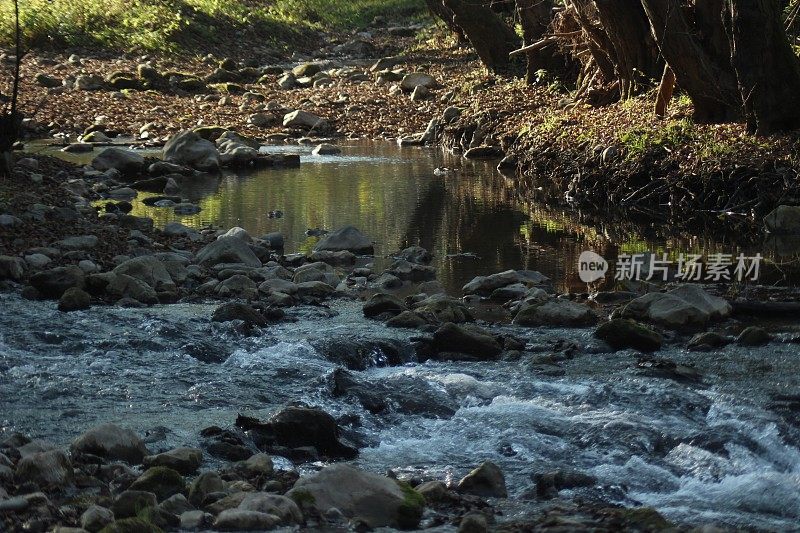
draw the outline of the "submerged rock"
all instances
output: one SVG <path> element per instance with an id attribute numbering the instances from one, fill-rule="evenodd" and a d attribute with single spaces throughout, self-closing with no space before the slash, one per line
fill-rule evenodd
<path id="1" fill-rule="evenodd" d="M 550 287 L 552 283 L 550 279 L 538 272 L 534 271 L 521 270 L 517 271 L 511 270 L 487 276 L 478 276 L 464 286 L 463 291 L 465 295 L 472 294 L 478 294 L 484 296 L 488 296 L 496 289 L 510 285 L 519 283 L 529 287 Z"/>
<path id="2" fill-rule="evenodd" d="M 452 323 L 445 323 L 434 333 L 433 344 L 434 350 L 439 353 L 461 353 L 470 355 L 482 360 L 496 360 L 502 351 L 502 347 L 498 341 L 486 331 L 476 328 L 468 329 Z"/>
<path id="3" fill-rule="evenodd" d="M 736 343 L 741 346 L 745 346 L 752 347 L 766 345 L 771 341 L 771 336 L 767 331 L 760 327 L 754 326 L 750 326 L 743 330 L 736 339 Z"/>
<path id="4" fill-rule="evenodd" d="M 308 509 L 316 513 L 323 514 L 332 508 L 338 509 L 347 518 L 365 523 L 370 528 L 387 527 L 405 529 L 413 529 L 419 524 L 425 505 L 424 498 L 407 484 L 379 475 L 363 471 L 347 464 L 335 464 L 327 467 L 315 474 L 299 479 L 286 495 L 299 504 L 302 509 Z"/>
<path id="5" fill-rule="evenodd" d="M 274 437 L 277 445 L 293 448 L 312 446 L 322 454 L 332 459 L 340 458 L 347 459 L 354 459 L 358 453 L 356 448 L 342 441 L 336 420 L 330 415 L 322 410 L 305 407 L 290 406 L 283 409 L 271 417 L 265 424 Z"/>

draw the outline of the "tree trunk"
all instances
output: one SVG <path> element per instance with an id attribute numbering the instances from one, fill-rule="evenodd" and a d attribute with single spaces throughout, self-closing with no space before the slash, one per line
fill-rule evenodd
<path id="1" fill-rule="evenodd" d="M 781 10 L 776 0 L 727 0 L 727 8 L 732 65 L 736 73 L 749 130 L 759 134 L 766 134 L 776 131 L 796 129 L 800 127 L 800 64 L 787 39 L 781 17 Z"/>
<path id="2" fill-rule="evenodd" d="M 596 15 L 596 7 L 592 0 L 571 0 L 572 5 L 577 19 L 584 32 L 586 33 L 589 39 L 588 47 L 593 58 L 605 80 L 609 82 L 615 78 L 615 67 L 616 59 L 613 46 L 608 36 L 603 29 L 594 24 L 593 21 Z"/>
<path id="3" fill-rule="evenodd" d="M 519 39 L 511 27 L 505 24 L 501 18 L 493 12 L 491 8 L 475 0 L 443 0 L 444 5 L 454 13 L 454 23 L 463 30 L 482 62 L 490 71 L 498 73 L 507 73 L 511 71 L 511 59 L 508 55 L 519 46 Z"/>
<path id="4" fill-rule="evenodd" d="M 640 3 L 628 1 L 621 2 L 617 0 L 594 0 L 598 16 L 614 49 L 616 75 L 619 80 L 621 97 L 626 99 L 632 96 L 637 82 L 656 79 L 662 72 L 664 63 L 660 63 L 658 49 L 651 35 L 648 19 Z"/>
<path id="5" fill-rule="evenodd" d="M 553 0 L 516 0 L 516 8 L 523 34 L 523 45 L 528 46 L 540 40 L 545 34 L 552 20 Z M 555 59 L 555 56 L 561 56 L 555 43 L 536 50 L 526 52 L 527 62 L 526 80 L 529 85 L 536 80 L 536 72 L 542 69 L 549 69 L 556 63 L 564 64 L 563 58 Z"/>
<path id="6" fill-rule="evenodd" d="M 713 57 L 703 48 L 686 19 L 678 0 L 640 0 L 650 21 L 652 33 L 664 58 L 674 72 L 678 85 L 688 93 L 694 104 L 694 117 L 697 122 L 712 123 L 727 122 L 738 118 L 741 105 L 735 79 L 727 65 L 722 65 L 714 61 Z"/>
<path id="7" fill-rule="evenodd" d="M 459 44 L 468 42 L 463 30 L 454 22 L 454 15 L 452 11 L 444 5 L 443 0 L 425 0 L 428 7 L 432 14 L 442 20 L 451 31 L 457 35 Z"/>

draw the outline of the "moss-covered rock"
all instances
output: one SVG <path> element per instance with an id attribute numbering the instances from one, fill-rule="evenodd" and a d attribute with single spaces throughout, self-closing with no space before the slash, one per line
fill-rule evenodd
<path id="1" fill-rule="evenodd" d="M 228 82 L 221 83 L 214 83 L 209 86 L 220 93 L 227 94 L 242 94 L 246 92 L 246 88 L 236 83 Z"/>

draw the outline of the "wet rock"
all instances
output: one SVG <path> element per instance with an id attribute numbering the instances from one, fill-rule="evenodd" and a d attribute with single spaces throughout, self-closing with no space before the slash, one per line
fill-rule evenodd
<path id="1" fill-rule="evenodd" d="M 258 286 L 259 291 L 266 294 L 276 293 L 276 292 L 288 295 L 296 294 L 298 290 L 297 284 L 290 281 L 278 278 L 265 281 Z"/>
<path id="2" fill-rule="evenodd" d="M 321 281 L 311 281 L 297 284 L 297 296 L 301 298 L 320 298 L 318 299 L 326 298 L 332 295 L 335 291 L 334 287 Z"/>
<path id="3" fill-rule="evenodd" d="M 170 138 L 164 147 L 164 160 L 167 162 L 190 167 L 205 172 L 217 172 L 220 166 L 220 154 L 213 142 L 202 138 L 194 131 L 187 130 L 181 132 Z"/>
<path id="4" fill-rule="evenodd" d="M 196 472 L 202 464 L 203 458 L 202 450 L 196 448 L 182 447 L 158 454 L 145 457 L 142 464 L 147 468 L 163 466 L 161 467 L 167 467 L 185 475 L 190 475 Z"/>
<path id="5" fill-rule="evenodd" d="M 352 226 L 346 226 L 330 233 L 319 241 L 313 250 L 318 251 L 348 251 L 358 255 L 374 255 L 374 247 L 371 241 L 362 233 L 356 228 Z"/>
<path id="6" fill-rule="evenodd" d="M 647 376 L 665 379 L 671 379 L 680 382 L 687 382 L 698 383 L 702 381 L 702 377 L 700 373 L 692 367 L 678 364 L 668 359 L 664 359 L 648 357 L 643 357 L 637 363 L 637 369 Z"/>
<path id="7" fill-rule="evenodd" d="M 248 477 L 271 476 L 274 470 L 274 465 L 270 456 L 263 453 L 259 453 L 235 464 L 235 470 Z"/>
<path id="8" fill-rule="evenodd" d="M 348 251 L 340 251 L 336 252 L 332 251 L 323 250 L 321 251 L 314 251 L 309 257 L 310 261 L 323 262 L 332 265 L 353 265 L 356 261 L 356 255 Z"/>
<path id="9" fill-rule="evenodd" d="M 111 508 L 114 515 L 117 520 L 127 518 L 135 517 L 143 509 L 150 507 L 155 507 L 157 504 L 157 499 L 155 494 L 151 492 L 130 490 L 126 490 L 117 496 L 114 501 Z"/>
<path id="10" fill-rule="evenodd" d="M 225 484 L 217 472 L 202 472 L 191 484 L 189 491 L 188 501 L 193 505 L 197 507 L 202 506 L 208 495 L 225 491 Z"/>
<path id="11" fill-rule="evenodd" d="M 538 272 L 523 270 L 517 271 L 509 270 L 507 271 L 487 276 L 478 276 L 464 286 L 463 291 L 465 295 L 472 294 L 478 294 L 484 296 L 488 296 L 495 290 L 499 288 L 514 284 L 522 284 L 528 287 L 550 287 L 552 284 L 551 280 Z"/>
<path id="12" fill-rule="evenodd" d="M 122 174 L 127 176 L 136 175 L 144 170 L 145 162 L 144 158 L 140 154 L 127 150 L 115 147 L 104 148 L 102 152 L 92 160 L 91 166 L 97 170 L 102 171 L 113 169 L 118 171 Z"/>
<path id="13" fill-rule="evenodd" d="M 0 280 L 4 280 L 21 281 L 24 277 L 27 268 L 24 260 L 18 257 L 4 255 L 0 255 Z"/>
<path id="14" fill-rule="evenodd" d="M 91 235 L 85 235 L 81 236 L 75 236 L 66 238 L 59 241 L 54 245 L 61 249 L 73 251 L 76 250 L 89 250 L 93 249 L 98 245 L 99 241 L 98 237 Z"/>
<path id="15" fill-rule="evenodd" d="M 599 319 L 590 307 L 568 300 L 559 299 L 547 301 L 543 303 L 531 303 L 523 305 L 512 320 L 515 325 L 532 327 L 540 326 L 580 327 L 594 325 Z"/>
<path id="16" fill-rule="evenodd" d="M 482 497 L 506 498 L 508 496 L 506 486 L 504 475 L 498 466 L 491 462 L 486 461 L 472 471 L 460 480 L 457 487 L 459 492 Z"/>
<path id="17" fill-rule="evenodd" d="M 197 531 L 205 529 L 213 523 L 214 517 L 209 514 L 199 510 L 188 510 L 180 514 L 180 530 L 185 531 Z"/>
<path id="18" fill-rule="evenodd" d="M 176 287 L 164 263 L 153 256 L 141 256 L 125 261 L 113 269 L 113 273 L 119 275 L 126 275 L 136 279 L 145 283 L 156 291 L 175 291 Z"/>
<path id="19" fill-rule="evenodd" d="M 368 318 L 373 318 L 384 313 L 388 313 L 396 315 L 408 309 L 406 306 L 399 298 L 388 294 L 378 293 L 374 295 L 364 304 L 363 311 L 364 316 Z"/>
<path id="20" fill-rule="evenodd" d="M 362 339 L 355 337 L 335 337 L 313 342 L 314 348 L 330 361 L 346 367 L 352 370 L 364 370 L 373 366 L 394 366 L 403 364 L 413 359 L 413 349 L 411 345 L 398 340 L 388 339 Z"/>
<path id="21" fill-rule="evenodd" d="M 291 499 L 284 496 L 262 492 L 245 495 L 237 509 L 248 511 L 254 511 L 269 514 L 278 517 L 283 525 L 299 524 L 303 524 L 303 516 L 297 504 Z"/>
<path id="22" fill-rule="evenodd" d="M 391 274 L 401 280 L 414 282 L 431 281 L 435 280 L 436 276 L 435 268 L 431 266 L 412 263 L 401 259 L 396 261 L 387 269 L 387 273 Z"/>
<path id="23" fill-rule="evenodd" d="M 299 479 L 287 496 L 297 502 L 300 507 L 321 514 L 332 508 L 337 509 L 349 519 L 362 522 L 370 528 L 389 527 L 404 529 L 413 529 L 419 524 L 424 508 L 424 498 L 409 486 L 395 480 L 360 470 L 345 464 L 338 464 L 327 467 L 315 474 Z"/>
<path id="24" fill-rule="evenodd" d="M 463 157 L 467 159 L 478 159 L 482 160 L 493 159 L 502 159 L 505 155 L 504 151 L 498 146 L 477 146 L 467 150 L 464 154 Z"/>
<path id="25" fill-rule="evenodd" d="M 433 323 L 462 323 L 472 321 L 473 318 L 469 310 L 463 301 L 449 297 L 445 294 L 434 294 L 415 304 L 413 310 L 428 322 Z"/>
<path id="26" fill-rule="evenodd" d="M 452 500 L 452 497 L 446 485 L 440 481 L 430 481 L 421 484 L 415 487 L 415 490 L 423 496 L 428 503 L 441 502 L 446 502 Z"/>
<path id="27" fill-rule="evenodd" d="M 127 518 L 120 520 L 116 520 L 107 526 L 101 531 L 104 533 L 163 533 L 162 529 L 142 518 Z"/>
<path id="28" fill-rule="evenodd" d="M 458 533 L 483 533 L 488 532 L 488 523 L 486 517 L 481 513 L 468 513 L 460 521 L 458 529 Z"/>
<path id="29" fill-rule="evenodd" d="M 312 446 L 322 454 L 332 459 L 340 458 L 345 459 L 351 459 L 357 457 L 358 451 L 354 447 L 342 441 L 337 423 L 333 417 L 321 410 L 312 408 L 291 406 L 283 409 L 274 415 L 265 423 L 274 436 L 277 445 L 292 448 Z"/>
<path id="30" fill-rule="evenodd" d="M 114 521 L 114 516 L 111 510 L 97 505 L 91 505 L 81 516 L 80 523 L 82 528 L 91 533 L 97 533 L 110 523 Z"/>
<path id="31" fill-rule="evenodd" d="M 385 322 L 387 327 L 400 328 L 417 329 L 427 324 L 426 320 L 416 313 L 412 311 L 404 311 Z"/>
<path id="32" fill-rule="evenodd" d="M 65 266 L 52 269 L 34 274 L 30 279 L 30 283 L 39 293 L 42 297 L 52 299 L 59 299 L 69 288 L 84 288 L 85 284 L 85 274 L 78 266 Z"/>
<path id="33" fill-rule="evenodd" d="M 620 313 L 622 317 L 648 320 L 672 328 L 690 327 L 702 326 L 713 320 L 725 318 L 730 315 L 732 307 L 725 299 L 709 295 L 699 287 L 686 284 L 666 293 L 649 293 L 632 301 L 623 308 Z"/>
<path id="34" fill-rule="evenodd" d="M 122 274 L 116 274 L 112 272 L 101 276 L 105 276 L 108 281 L 105 290 L 108 295 L 118 300 L 132 300 L 143 304 L 150 305 L 158 303 L 158 296 L 155 290 L 146 283 L 130 276 Z"/>
<path id="35" fill-rule="evenodd" d="M 162 501 L 176 494 L 184 492 L 186 487 L 184 480 L 180 473 L 168 467 L 162 466 L 155 466 L 148 469 L 129 486 L 130 490 L 138 491 L 151 492 L 156 495 L 157 501 Z"/>
<path id="36" fill-rule="evenodd" d="M 60 450 L 50 450 L 28 455 L 20 459 L 16 467 L 15 478 L 17 484 L 32 483 L 36 485 L 41 489 L 52 490 L 62 489 L 72 484 L 73 480 L 73 471 L 71 462 L 65 453 Z"/>
<path id="37" fill-rule="evenodd" d="M 249 511 L 237 509 L 229 509 L 220 513 L 213 525 L 213 529 L 219 531 L 264 531 L 272 529 L 279 524 L 280 519 L 274 515 L 253 511 Z"/>
<path id="38" fill-rule="evenodd" d="M 439 353 L 461 353 L 470 355 L 480 360 L 496 360 L 502 351 L 502 347 L 498 341 L 487 332 L 477 328 L 468 329 L 452 323 L 445 323 L 434 333 L 433 344 L 434 350 Z"/>
<path id="39" fill-rule="evenodd" d="M 94 146 L 92 144 L 83 142 L 77 143 L 72 143 L 68 145 L 61 149 L 62 152 L 69 153 L 89 153 L 94 150 Z"/>
<path id="40" fill-rule="evenodd" d="M 63 293 L 59 300 L 58 307 L 59 311 L 68 312 L 89 309 L 91 306 L 91 297 L 88 293 L 81 289 L 76 287 L 71 287 Z"/>
<path id="41" fill-rule="evenodd" d="M 699 333 L 692 337 L 688 344 L 688 349 L 695 351 L 708 351 L 725 346 L 731 342 L 726 337 L 715 332 L 702 332 L 704 333 Z"/>
<path id="42" fill-rule="evenodd" d="M 760 327 L 754 326 L 750 326 L 743 330 L 736 339 L 736 343 L 741 346 L 753 347 L 767 345 L 771 340 L 771 336 L 767 331 Z"/>
<path id="43" fill-rule="evenodd" d="M 108 460 L 119 460 L 134 464 L 140 464 L 144 456 L 149 455 L 147 448 L 141 439 L 129 429 L 125 429 L 113 424 L 105 424 L 87 431 L 72 442 L 70 449 L 73 454 L 89 454 L 98 456 Z"/>
<path id="44" fill-rule="evenodd" d="M 172 530 L 176 528 L 180 525 L 180 520 L 176 515 L 172 514 L 157 506 L 158 507 L 149 507 L 142 510 L 138 513 L 137 517 L 163 530 Z"/>
<path id="45" fill-rule="evenodd" d="M 429 251 L 419 246 L 411 246 L 401 251 L 394 255 L 395 259 L 402 260 L 415 264 L 426 265 L 432 261 L 433 257 Z"/>
<path id="46" fill-rule="evenodd" d="M 217 322 L 226 322 L 236 320 L 240 320 L 247 324 L 262 327 L 267 325 L 268 321 L 266 317 L 257 311 L 251 306 L 247 304 L 239 302 L 228 302 L 218 307 L 214 312 L 212 316 L 212 321 Z"/>
<path id="47" fill-rule="evenodd" d="M 296 110 L 285 115 L 283 119 L 283 126 L 293 128 L 309 129 L 324 130 L 328 128 L 328 124 L 326 120 L 306 111 Z"/>
<path id="48" fill-rule="evenodd" d="M 644 352 L 653 352 L 659 350 L 663 342 L 663 337 L 658 333 L 649 328 L 629 319 L 615 319 L 601 325 L 595 332 L 596 337 L 603 340 L 616 350 L 631 348 Z"/>
<path id="49" fill-rule="evenodd" d="M 321 144 L 316 146 L 312 152 L 312 155 L 316 156 L 331 155 L 337 155 L 341 153 L 341 149 L 334 145 L 328 144 Z"/>
<path id="50" fill-rule="evenodd" d="M 788 235 L 795 235 L 800 234 L 800 206 L 796 206 L 780 205 L 765 217 L 764 222 L 766 228 L 770 233 Z"/>
<path id="51" fill-rule="evenodd" d="M 339 282 L 339 278 L 332 267 L 326 263 L 320 262 L 308 263 L 297 268 L 294 273 L 293 278 L 294 283 L 299 284 L 309 282 L 323 282 L 334 288 Z"/>
<path id="52" fill-rule="evenodd" d="M 404 76 L 400 84 L 400 86 L 403 91 L 410 92 L 414 91 L 417 87 L 421 86 L 428 89 L 433 88 L 437 85 L 437 83 L 434 77 L 428 74 L 419 72 L 413 72 L 415 73 L 410 73 Z"/>
<path id="53" fill-rule="evenodd" d="M 207 245 L 197 253 L 196 260 L 198 264 L 209 267 L 219 264 L 228 263 L 239 263 L 251 267 L 258 268 L 262 266 L 262 263 L 249 247 L 247 243 L 236 237 L 224 236 Z"/>
<path id="54" fill-rule="evenodd" d="M 594 486 L 597 480 L 591 476 L 577 471 L 567 470 L 557 470 L 549 472 L 536 474 L 533 477 L 536 484 L 536 493 L 539 498 L 544 499 L 549 499 L 556 498 L 560 490 Z"/>

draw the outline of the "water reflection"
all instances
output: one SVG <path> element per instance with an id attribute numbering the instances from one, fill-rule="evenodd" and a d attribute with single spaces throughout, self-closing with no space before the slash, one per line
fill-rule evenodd
<path id="1" fill-rule="evenodd" d="M 433 251 L 440 279 L 449 290 L 456 291 L 473 277 L 513 268 L 537 269 L 554 279 L 560 290 L 586 290 L 577 275 L 577 258 L 583 250 L 592 249 L 612 261 L 621 253 L 651 252 L 676 258 L 678 253 L 760 253 L 769 257 L 769 249 L 731 234 L 709 231 L 708 236 L 689 236 L 673 232 L 668 225 L 639 225 L 593 217 L 564 208 L 554 208 L 530 199 L 533 193 L 520 184 L 499 174 L 490 163 L 470 162 L 431 148 L 399 148 L 392 143 L 352 142 L 343 146 L 342 156 L 311 157 L 311 147 L 294 146 L 264 147 L 265 151 L 301 153 L 300 168 L 270 169 L 241 174 L 226 173 L 221 177 L 199 178 L 181 194 L 203 208 L 199 215 L 178 216 L 169 208 L 146 207 L 141 201 L 150 195 L 143 193 L 134 201 L 134 214 L 152 217 L 159 227 L 173 220 L 197 228 L 212 224 L 226 228 L 239 225 L 256 236 L 279 231 L 286 237 L 286 253 L 311 251 L 317 239 L 305 236 L 308 228 L 334 229 L 352 223 L 376 241 L 377 262 L 383 264 L 387 255 L 415 243 Z M 784 279 L 780 269 L 772 268 L 770 281 Z M 282 218 L 270 218 L 270 211 L 282 211 Z M 449 172 L 434 172 L 438 168 L 448 168 Z"/>

